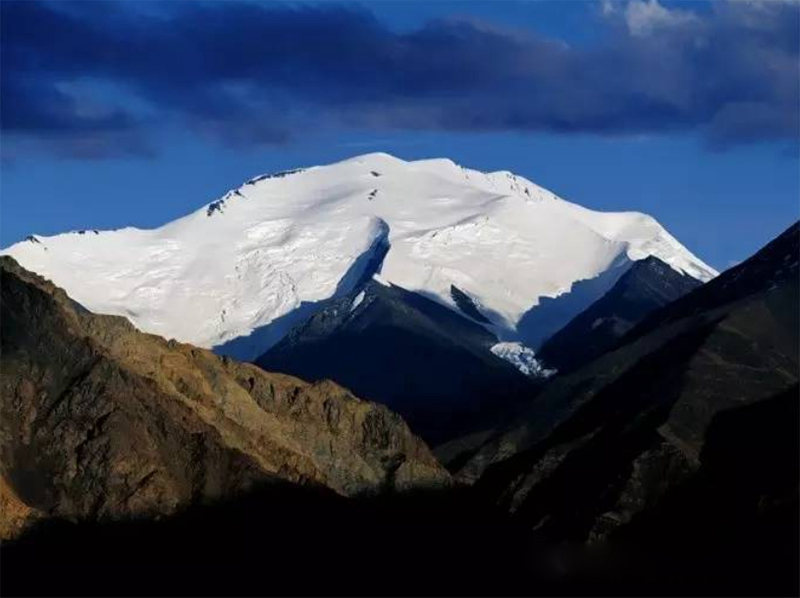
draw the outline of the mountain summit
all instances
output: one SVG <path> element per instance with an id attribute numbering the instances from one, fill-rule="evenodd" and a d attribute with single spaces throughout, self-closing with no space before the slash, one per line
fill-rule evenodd
<path id="1" fill-rule="evenodd" d="M 509 171 L 486 173 L 464 168 L 446 159 L 407 161 L 377 152 L 336 163 L 256 177 L 189 215 L 152 230 L 81 231 L 48 237 L 33 236 L 4 250 L 25 267 L 48 278 L 93 312 L 126 316 L 141 330 L 210 348 L 238 339 L 236 357 L 255 359 L 318 310 L 322 301 L 347 295 L 376 273 L 385 282 L 423 295 L 481 324 L 503 341 L 516 341 L 535 348 L 612 287 L 634 261 L 654 256 L 675 270 L 703 282 L 717 273 L 692 254 L 651 217 L 637 212 L 603 213 L 577 206 Z"/>

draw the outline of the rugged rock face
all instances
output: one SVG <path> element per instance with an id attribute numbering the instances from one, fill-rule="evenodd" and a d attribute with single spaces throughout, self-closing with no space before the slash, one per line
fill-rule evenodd
<path id="1" fill-rule="evenodd" d="M 139 332 L 124 318 L 91 314 L 46 280 L 19 267 L 12 258 L 2 257 L 2 374 L 0 390 L 0 500 L 3 506 L 0 527 L 5 538 L 15 533 L 31 518 L 50 515 L 70 518 L 111 519 L 169 514 L 191 504 L 230 496 L 255 484 L 284 481 L 328 488 L 346 496 L 448 484 L 449 477 L 422 442 L 412 434 L 401 418 L 383 406 L 361 401 L 329 380 L 310 385 L 290 376 L 267 373 L 255 366 L 237 363 L 204 350 Z"/>
<path id="2" fill-rule="evenodd" d="M 690 276 L 679 273 L 657 258 L 651 256 L 634 263 L 609 291 L 544 343 L 537 355 L 543 362 L 561 372 L 570 371 L 598 357 L 615 346 L 620 338 L 652 312 L 674 301 L 700 286 L 702 282 Z"/>
<path id="3" fill-rule="evenodd" d="M 531 529 L 547 538 L 582 542 L 625 538 L 640 548 L 647 545 L 703 563 L 703 551 L 722 549 L 727 568 L 754 567 L 754 559 L 765 559 L 757 567 L 763 582 L 776 567 L 784 582 L 797 548 L 798 439 L 799 320 L 800 286 L 798 279 L 800 232 L 796 224 L 755 256 L 653 315 L 629 333 L 622 346 L 572 374 L 555 381 L 532 402 L 527 412 L 506 428 L 461 444 L 461 455 L 451 455 L 451 467 Z"/>
<path id="4" fill-rule="evenodd" d="M 477 323 L 427 298 L 400 288 L 371 280 L 350 294 L 330 304 L 293 330 L 278 344 L 255 362 L 268 370 L 282 371 L 310 380 L 329 378 L 350 388 L 360 396 L 386 404 L 405 418 L 416 432 L 432 443 L 448 440 L 473 428 L 483 426 L 520 396 L 530 394 L 535 383 L 489 349 L 498 341 L 493 334 Z"/>

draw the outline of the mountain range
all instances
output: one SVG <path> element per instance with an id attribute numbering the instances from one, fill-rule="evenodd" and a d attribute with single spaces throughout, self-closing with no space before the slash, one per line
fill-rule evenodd
<path id="1" fill-rule="evenodd" d="M 258 177 L 184 218 L 154 230 L 85 231 L 25 240 L 1 252 L 0 527 L 4 594 L 197 594 L 698 595 L 793 595 L 800 591 L 798 512 L 800 417 L 800 224 L 796 223 L 752 257 L 718 275 L 646 215 L 597 213 L 569 203 L 511 173 L 479 173 L 443 160 L 406 162 L 381 153 L 334 164 Z"/>
<path id="2" fill-rule="evenodd" d="M 152 230 L 79 231 L 50 237 L 33 236 L 2 251 L 62 288 L 92 312 L 124 316 L 141 330 L 312 379 L 331 378 L 363 397 L 385 403 L 416 424 L 431 443 L 469 431 L 487 404 L 504 403 L 559 369 L 576 365 L 559 354 L 559 347 L 602 317 L 605 324 L 592 329 L 590 357 L 652 309 L 717 275 L 649 216 L 638 213 L 602 213 L 582 208 L 510 172 L 481 173 L 442 159 L 407 162 L 386 154 L 366 154 L 338 163 L 259 176 L 187 216 Z M 564 327 L 604 296 L 597 318 Z M 441 412 L 451 413 L 452 421 L 443 428 Z M 541 347 L 552 363 L 536 358 Z"/>
<path id="3" fill-rule="evenodd" d="M 626 549 L 629 567 L 633 551 L 640 576 L 669 594 L 686 592 L 684 575 L 696 583 L 695 592 L 713 591 L 721 576 L 728 576 L 728 591 L 753 595 L 767 591 L 769 576 L 785 590 L 797 583 L 798 529 L 798 473 L 800 349 L 800 225 L 794 225 L 748 260 L 655 312 L 629 331 L 614 348 L 573 373 L 559 378 L 532 399 L 522 412 L 494 430 L 440 447 L 439 455 L 463 482 L 473 484 L 491 501 L 501 505 L 525 526 L 551 541 L 606 543 Z"/>

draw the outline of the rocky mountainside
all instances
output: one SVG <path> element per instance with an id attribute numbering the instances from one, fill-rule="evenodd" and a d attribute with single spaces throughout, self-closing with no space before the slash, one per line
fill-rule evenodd
<path id="1" fill-rule="evenodd" d="M 797 525 L 799 413 L 798 404 L 800 306 L 800 230 L 797 223 L 753 257 L 655 313 L 629 333 L 620 347 L 548 386 L 513 423 L 490 434 L 455 443 L 449 448 L 450 466 L 492 500 L 505 507 L 521 523 L 549 541 L 595 542 L 607 539 L 653 559 L 639 563 L 644 571 L 658 562 L 665 592 L 680 586 L 682 574 L 726 583 L 737 592 L 797 591 Z"/>
<path id="2" fill-rule="evenodd" d="M 2 256 L 2 375 L 0 382 L 0 532 L 7 538 L 35 518 L 56 517 L 105 520 L 161 516 L 193 504 L 228 498 L 255 485 L 288 482 L 326 489 L 345 496 L 446 485 L 449 477 L 432 456 L 425 444 L 412 434 L 402 419 L 385 407 L 357 399 L 350 392 L 328 381 L 310 385 L 290 376 L 268 373 L 253 365 L 237 363 L 206 350 L 138 332 L 124 317 L 93 315 L 46 280 L 21 268 L 12 258 Z"/>
<path id="3" fill-rule="evenodd" d="M 416 432 L 432 443 L 437 443 L 486 423 L 521 396 L 532 392 L 536 383 L 490 350 L 496 343 L 496 337 L 478 323 L 446 308 L 437 302 L 388 284 L 370 280 L 364 286 L 317 312 L 255 362 L 268 370 L 285 372 L 309 380 L 334 379 L 360 396 L 383 403 L 402 415 Z"/>
<path id="4" fill-rule="evenodd" d="M 563 373 L 588 362 L 614 347 L 618 340 L 653 311 L 676 300 L 702 284 L 699 280 L 676 271 L 657 258 L 652 256 L 636 262 L 625 272 L 609 291 L 546 341 L 537 353 L 537 357 L 547 366 L 552 367 Z"/>

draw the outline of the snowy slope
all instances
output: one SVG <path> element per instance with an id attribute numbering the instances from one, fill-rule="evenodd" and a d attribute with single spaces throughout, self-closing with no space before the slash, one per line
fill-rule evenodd
<path id="1" fill-rule="evenodd" d="M 583 302 L 587 305 L 608 289 L 633 261 L 654 255 L 676 270 L 705 281 L 717 274 L 648 216 L 638 213 L 599 213 L 568 202 L 524 179 L 507 172 L 484 173 L 459 166 L 447 159 L 406 161 L 380 153 L 356 157 L 339 163 L 255 178 L 192 214 L 152 230 L 126 229 L 31 238 L 5 249 L 25 267 L 46 276 L 92 311 L 125 315 L 140 329 L 207 347 L 218 345 L 289 316 L 301 307 L 350 291 L 372 255 L 384 259 L 379 268 L 381 280 L 429 296 L 457 310 L 451 291 L 453 285 L 470 297 L 502 341 L 524 341 L 516 327 L 543 299 L 568 295 L 576 282 L 596 278 L 604 282 Z M 578 312 L 571 306 L 572 313 L 558 316 L 565 322 Z"/>

